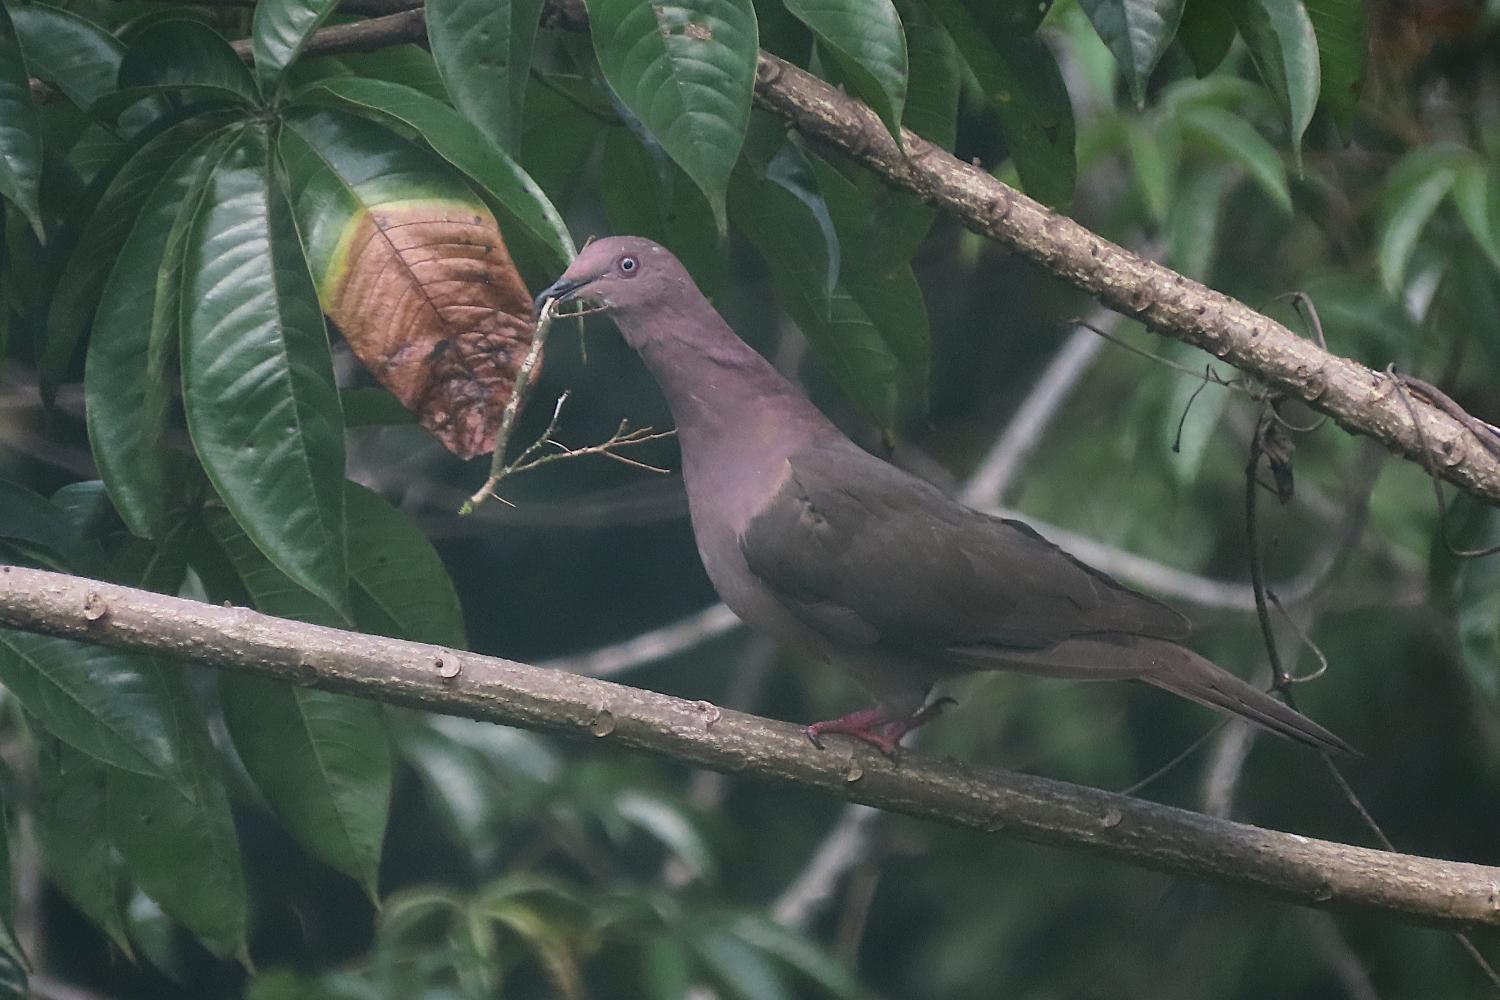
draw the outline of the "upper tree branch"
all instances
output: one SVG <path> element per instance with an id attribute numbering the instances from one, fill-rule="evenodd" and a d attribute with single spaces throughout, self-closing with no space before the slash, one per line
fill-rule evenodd
<path id="1" fill-rule="evenodd" d="M 1226 821 L 1059 781 L 977 768 L 909 753 L 895 764 L 861 744 L 816 750 L 795 726 L 603 681 L 417 643 L 360 635 L 43 571 L 0 566 L 0 624 L 227 668 L 398 704 L 614 743 L 690 764 L 823 791 L 833 796 L 944 823 L 1092 850 L 1146 867 L 1255 889 L 1306 905 L 1360 908 L 1419 922 L 1453 926 L 1500 925 L 1500 869 L 1333 843 Z"/>
<path id="2" fill-rule="evenodd" d="M 836 148 L 869 167 L 890 185 L 907 191 L 1095 297 L 1110 308 L 1142 320 L 1154 331 L 1203 348 L 1273 387 L 1330 415 L 1347 430 L 1375 438 L 1405 457 L 1435 468 L 1443 477 L 1485 501 L 1500 502 L 1500 440 L 1482 442 L 1463 426 L 1466 414 L 1453 415 L 1423 396 L 1412 399 L 1416 427 L 1391 378 L 1358 362 L 1332 354 L 1240 302 L 1114 244 L 907 130 L 900 149 L 868 106 L 788 62 L 762 51 L 758 58 L 755 101 L 804 133 Z M 310 37 L 305 52 L 363 51 L 426 38 L 422 10 L 416 8 L 360 22 L 323 28 Z M 572 30 L 587 28 L 583 0 L 548 0 L 543 23 Z M 237 42 L 237 50 L 248 56 L 248 42 Z"/>

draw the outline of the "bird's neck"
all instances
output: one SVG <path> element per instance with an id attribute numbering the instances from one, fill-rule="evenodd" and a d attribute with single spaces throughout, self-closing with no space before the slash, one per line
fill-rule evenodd
<path id="1" fill-rule="evenodd" d="M 735 334 L 707 301 L 697 296 L 666 314 L 658 308 L 647 323 L 639 323 L 629 313 L 614 317 L 628 343 L 637 350 L 663 391 L 676 423 L 689 495 L 731 474 L 756 479 L 779 474 L 786 457 L 820 437 L 840 434 L 804 394 Z"/>

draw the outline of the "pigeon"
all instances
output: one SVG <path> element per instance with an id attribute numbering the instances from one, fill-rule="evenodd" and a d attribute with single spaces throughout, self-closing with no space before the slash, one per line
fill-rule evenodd
<path id="1" fill-rule="evenodd" d="M 952 699 L 928 700 L 935 684 L 978 671 L 1008 670 L 1055 678 L 1137 680 L 1233 715 L 1321 751 L 1354 752 L 1339 736 L 1184 646 L 1191 626 L 1181 614 L 1087 566 L 1020 521 L 980 513 L 856 445 L 770 363 L 736 335 L 669 250 L 645 238 L 622 236 L 593 241 L 536 301 L 537 315 L 549 301 L 584 301 L 607 313 L 662 389 L 676 425 L 692 528 L 704 569 L 723 602 L 749 625 L 805 656 L 840 667 L 873 697 L 875 706 L 806 727 L 815 746 L 832 733 L 862 740 L 891 756 L 907 733 L 935 717 Z"/>

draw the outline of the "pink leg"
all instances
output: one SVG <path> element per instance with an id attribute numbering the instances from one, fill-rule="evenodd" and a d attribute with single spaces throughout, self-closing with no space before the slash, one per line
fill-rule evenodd
<path id="1" fill-rule="evenodd" d="M 823 734 L 842 734 L 871 744 L 887 756 L 893 756 L 902 738 L 909 732 L 932 720 L 949 704 L 956 704 L 952 698 L 943 697 L 909 716 L 893 717 L 880 707 L 861 710 L 837 719 L 814 723 L 806 728 L 805 732 L 811 742 L 820 749 L 824 748 L 820 738 Z"/>

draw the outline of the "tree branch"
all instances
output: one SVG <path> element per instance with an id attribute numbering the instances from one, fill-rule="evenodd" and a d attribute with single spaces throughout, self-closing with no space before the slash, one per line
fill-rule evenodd
<path id="1" fill-rule="evenodd" d="M 18 628 L 149 653 L 419 708 L 611 743 L 712 769 L 821 791 L 836 797 L 957 826 L 1090 850 L 1149 868 L 1250 888 L 1309 906 L 1355 908 L 1436 926 L 1500 926 L 1500 869 L 1344 845 L 1230 822 L 1068 783 L 1002 771 L 989 771 L 909 753 L 896 763 L 861 745 L 816 750 L 796 726 L 594 679 L 418 643 L 360 635 L 38 570 L 0 565 L 0 623 Z"/>
<path id="2" fill-rule="evenodd" d="M 1141 320 L 1155 331 L 1201 348 L 1336 419 L 1346 430 L 1375 438 L 1412 460 L 1421 460 L 1424 436 L 1439 474 L 1485 501 L 1500 501 L 1500 459 L 1456 417 L 1424 399 L 1415 409 L 1420 435 L 1387 375 L 1328 352 L 1240 302 L 1110 242 L 907 130 L 900 149 L 867 106 L 784 60 L 763 52 L 759 60 L 755 94 L 757 103 L 783 117 L 804 134 L 826 142 L 874 170 L 882 179 L 955 217 L 974 232 L 994 239 L 1117 311 Z"/>
<path id="3" fill-rule="evenodd" d="M 1500 502 L 1500 433 L 1459 409 L 1422 396 L 1411 401 L 1417 428 L 1388 375 L 1327 351 L 1236 300 L 1110 242 L 1071 219 L 1053 211 L 906 129 L 899 148 L 869 106 L 786 61 L 762 51 L 758 59 L 754 100 L 808 136 L 827 143 L 869 167 L 888 184 L 911 193 L 1096 298 L 1107 307 L 1143 321 L 1155 332 L 1202 348 L 1278 390 L 1332 416 L 1347 431 L 1372 437 L 1410 460 L 1432 465 L 1444 478 L 1486 502 Z M 322 28 L 309 37 L 306 54 L 371 50 L 387 45 L 425 40 L 424 12 L 418 8 L 364 21 Z M 587 28 L 582 0 L 548 0 L 542 23 L 572 31 Z M 249 41 L 235 42 L 236 51 L 248 58 Z M 47 89 L 33 81 L 33 94 L 45 95 Z"/>

